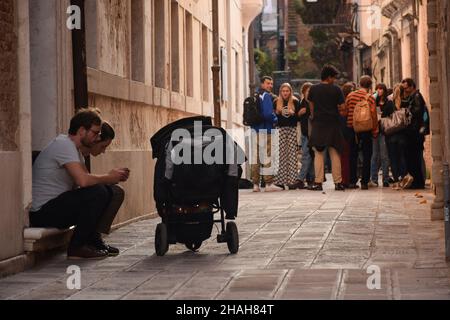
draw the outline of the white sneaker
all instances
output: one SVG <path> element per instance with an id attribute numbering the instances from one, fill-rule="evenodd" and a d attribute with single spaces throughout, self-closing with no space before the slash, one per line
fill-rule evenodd
<path id="1" fill-rule="evenodd" d="M 261 192 L 260 187 L 259 186 L 255 184 L 253 188 L 253 192 L 258 193 L 256 192 Z"/>
<path id="2" fill-rule="evenodd" d="M 273 184 L 270 184 L 266 186 L 265 191 L 266 192 L 273 192 L 284 191 L 284 189 L 277 186 Z"/>

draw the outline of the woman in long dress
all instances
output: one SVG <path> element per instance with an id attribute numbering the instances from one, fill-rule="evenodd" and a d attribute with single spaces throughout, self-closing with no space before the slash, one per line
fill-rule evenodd
<path id="1" fill-rule="evenodd" d="M 298 182 L 298 159 L 297 155 L 298 149 L 297 124 L 299 120 L 300 102 L 293 94 L 291 84 L 285 83 L 281 85 L 279 97 L 274 102 L 274 106 L 278 119 L 278 124 L 279 144 L 278 151 L 279 155 L 277 164 L 278 170 L 275 179 L 275 184 L 279 186 L 286 186 L 291 189 L 295 189 Z"/>

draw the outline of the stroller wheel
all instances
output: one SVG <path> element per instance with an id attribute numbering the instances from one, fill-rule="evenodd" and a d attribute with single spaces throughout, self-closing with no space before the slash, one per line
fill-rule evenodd
<path id="1" fill-rule="evenodd" d="M 202 241 L 196 241 L 194 242 L 186 242 L 185 244 L 186 248 L 194 252 L 195 252 L 201 247 L 202 243 Z"/>
<path id="2" fill-rule="evenodd" d="M 226 230 L 227 242 L 228 248 L 231 254 L 235 254 L 238 252 L 239 248 L 239 239 L 238 230 L 236 224 L 233 222 L 228 222 L 226 226 Z"/>
<path id="3" fill-rule="evenodd" d="M 167 227 L 164 223 L 161 223 L 157 225 L 157 226 L 155 234 L 155 249 L 157 256 L 163 256 L 167 253 L 169 246 L 168 242 Z"/>

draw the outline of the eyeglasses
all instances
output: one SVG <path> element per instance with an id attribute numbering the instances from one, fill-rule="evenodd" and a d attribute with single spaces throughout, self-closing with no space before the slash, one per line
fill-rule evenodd
<path id="1" fill-rule="evenodd" d="M 91 129 L 87 130 L 93 132 L 95 136 L 96 136 L 100 135 L 101 131 L 95 131 Z"/>

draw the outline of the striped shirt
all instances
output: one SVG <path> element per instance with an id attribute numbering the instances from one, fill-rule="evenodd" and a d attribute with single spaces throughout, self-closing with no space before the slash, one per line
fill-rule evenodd
<path id="1" fill-rule="evenodd" d="M 356 104 L 366 99 L 369 93 L 364 89 L 360 89 L 350 93 L 347 97 L 345 105 L 346 105 L 347 123 L 347 127 L 353 128 L 353 115 Z M 370 94 L 368 101 L 370 106 L 373 122 L 373 126 L 372 133 L 375 138 L 379 133 L 378 125 L 378 117 L 376 109 L 376 105 L 374 97 Z"/>

